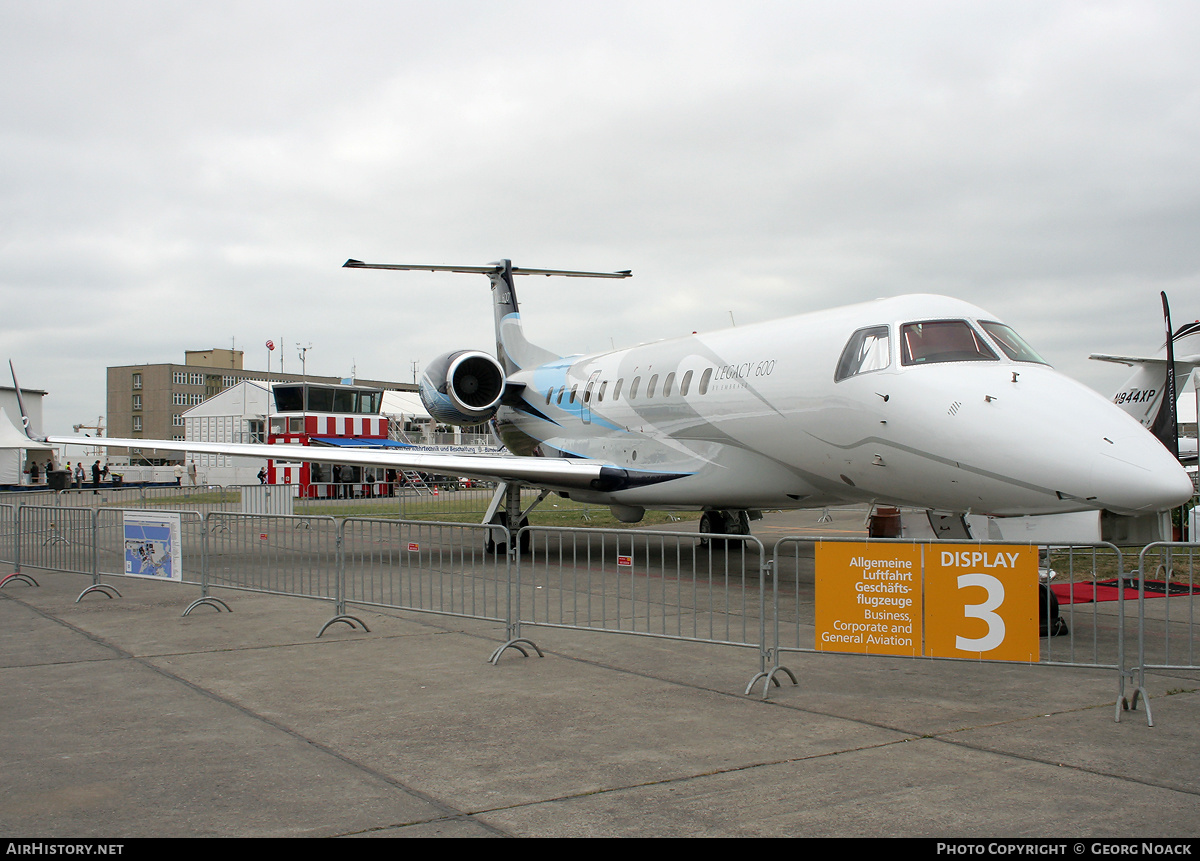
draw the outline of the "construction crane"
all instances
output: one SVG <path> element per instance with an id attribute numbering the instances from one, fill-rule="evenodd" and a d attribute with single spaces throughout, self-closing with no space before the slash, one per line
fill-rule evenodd
<path id="1" fill-rule="evenodd" d="M 92 426 L 81 424 L 76 424 L 72 426 L 74 432 L 78 433 L 81 431 L 95 431 L 95 434 L 87 434 L 90 436 L 104 437 L 104 416 L 98 416 L 96 425 Z M 102 448 L 97 446 L 86 450 L 86 456 L 100 456 L 104 454 Z"/>

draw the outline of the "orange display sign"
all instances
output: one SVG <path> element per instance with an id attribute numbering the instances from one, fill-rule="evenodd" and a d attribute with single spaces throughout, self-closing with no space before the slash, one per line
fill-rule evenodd
<path id="1" fill-rule="evenodd" d="M 1040 650 L 1038 611 L 1038 568 L 1036 547 L 1017 545 L 928 545 L 925 556 L 926 628 L 926 655 L 941 657 L 951 656 L 993 660 L 1038 661 Z"/>
<path id="2" fill-rule="evenodd" d="M 819 650 L 894 655 L 971 658 L 989 660 L 1038 661 L 1039 652 L 1037 547 L 1017 545 L 968 545 L 817 542 L 816 547 L 815 649 Z"/>
<path id="3" fill-rule="evenodd" d="M 922 654 L 921 546 L 909 544 L 829 543 L 819 541 L 816 545 L 816 581 L 815 646 L 817 650 L 913 656 Z"/>

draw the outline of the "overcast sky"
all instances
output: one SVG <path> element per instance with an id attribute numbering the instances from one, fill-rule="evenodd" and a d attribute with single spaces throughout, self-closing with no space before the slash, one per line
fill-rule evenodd
<path id="1" fill-rule="evenodd" d="M 567 354 L 911 292 L 941 292 L 980 304 L 1013 326 L 1058 368 L 1109 395 L 1125 369 L 1085 360 L 1089 352 L 1146 354 L 1163 341 L 1159 290 L 1168 291 L 1177 323 L 1200 315 L 1200 9 L 1196 2 L 594 2 L 68 2 L 0 0 L 0 359 L 13 358 L 23 386 L 46 389 L 46 430 L 62 433 L 105 412 L 105 366 L 183 361 L 183 350 L 238 346 L 252 368 L 265 368 L 267 338 L 282 346 L 287 371 L 300 371 L 295 342 L 311 343 L 310 373 L 411 380 L 411 364 L 453 349 L 493 346 L 489 292 L 484 277 L 343 270 L 342 261 L 481 264 L 509 256 L 518 266 L 634 270 L 629 282 L 523 279 L 517 283 L 529 339 Z"/>

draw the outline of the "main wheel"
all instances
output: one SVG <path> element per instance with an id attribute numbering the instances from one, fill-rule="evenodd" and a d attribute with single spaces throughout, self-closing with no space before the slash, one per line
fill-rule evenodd
<path id="1" fill-rule="evenodd" d="M 488 528 L 485 533 L 485 540 L 484 547 L 486 554 L 493 555 L 507 554 L 507 543 L 503 538 L 503 533 Z M 504 512 L 497 511 L 493 516 L 489 522 L 494 525 L 503 526 L 505 522 Z"/>
<path id="2" fill-rule="evenodd" d="M 716 550 L 725 550 L 727 545 L 727 539 L 718 539 L 707 537 L 712 534 L 726 533 L 725 518 L 722 512 L 716 511 L 706 511 L 702 516 L 699 526 L 700 537 L 700 545 L 709 547 Z"/>
<path id="3" fill-rule="evenodd" d="M 508 550 L 507 542 L 501 537 L 502 533 L 490 529 L 486 531 L 485 552 L 491 555 L 507 554 Z M 520 553 L 528 553 L 531 548 L 531 534 L 527 532 L 519 532 L 518 546 Z M 505 526 L 506 516 L 504 512 L 498 510 L 489 523 L 500 526 Z M 522 518 L 520 525 L 522 529 L 530 524 L 527 518 Z"/>

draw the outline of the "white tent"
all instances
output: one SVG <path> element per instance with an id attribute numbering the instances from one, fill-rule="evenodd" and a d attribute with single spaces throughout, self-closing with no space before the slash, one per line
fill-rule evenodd
<path id="1" fill-rule="evenodd" d="M 16 485 L 20 483 L 27 451 L 53 451 L 55 447 L 48 444 L 36 442 L 30 439 L 12 422 L 4 408 L 0 406 L 0 484 L 9 485 Z"/>

